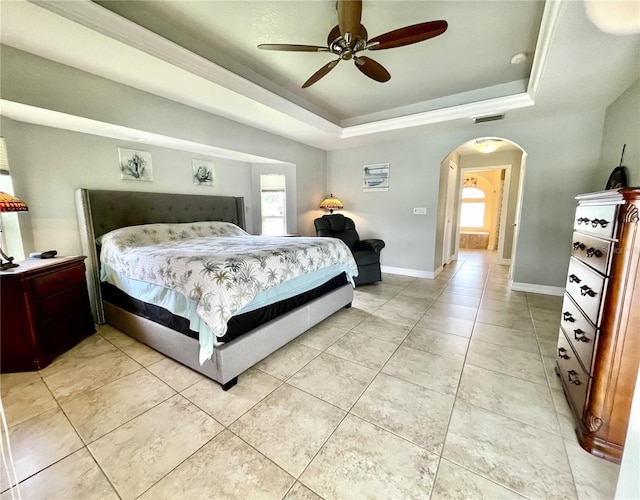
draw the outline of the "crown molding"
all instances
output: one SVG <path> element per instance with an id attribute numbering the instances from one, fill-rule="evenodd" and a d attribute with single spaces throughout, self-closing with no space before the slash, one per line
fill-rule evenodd
<path id="1" fill-rule="evenodd" d="M 178 45 L 88 0 L 65 1 L 55 0 L 31 0 L 27 2 L 11 2 L 3 7 L 3 14 L 14 16 L 3 28 L 3 43 L 152 93 L 321 149 L 330 150 L 346 146 L 351 138 L 365 138 L 370 135 L 378 140 L 381 133 L 498 113 L 535 105 L 535 100 L 558 21 L 566 0 L 547 0 L 531 74 L 526 92 L 359 124 L 342 127 L 193 53 Z M 114 73 L 112 61 L 123 58 L 160 75 L 172 74 L 182 87 L 180 92 L 161 78 L 150 78 L 146 83 L 138 77 Z M 23 25 L 36 25 L 41 36 L 33 37 Z M 111 56 L 102 58 L 94 52 L 87 61 L 87 46 Z M 199 91 L 190 92 L 191 86 Z"/>

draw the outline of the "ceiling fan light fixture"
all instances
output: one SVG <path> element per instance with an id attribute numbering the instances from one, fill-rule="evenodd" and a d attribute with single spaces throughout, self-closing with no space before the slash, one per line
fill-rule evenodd
<path id="1" fill-rule="evenodd" d="M 259 44 L 258 49 L 267 50 L 301 52 L 331 52 L 338 56 L 337 63 L 341 60 L 354 60 L 356 68 L 365 75 L 373 80 L 380 82 L 387 82 L 391 77 L 388 71 L 381 65 L 368 57 L 360 56 L 359 52 L 367 50 L 379 50 L 406 46 L 433 38 L 442 34 L 447 30 L 448 24 L 445 20 L 430 21 L 400 28 L 369 39 L 366 28 L 361 24 L 362 12 L 362 0 L 336 0 L 336 7 L 338 18 L 338 24 L 328 34 L 326 47 L 311 45 L 289 44 Z M 333 62 L 322 67 L 303 84 L 301 88 L 306 88 L 312 85 L 322 78 L 337 64 Z"/>

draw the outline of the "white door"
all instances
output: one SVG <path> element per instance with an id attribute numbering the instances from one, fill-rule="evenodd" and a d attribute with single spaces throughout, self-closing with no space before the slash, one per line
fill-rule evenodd
<path id="1" fill-rule="evenodd" d="M 516 211 L 513 225 L 514 229 L 513 234 L 513 239 L 511 257 L 511 263 L 509 271 L 509 279 L 513 281 L 513 272 L 516 260 L 516 248 L 518 239 L 520 219 L 521 215 L 523 182 L 525 175 L 526 157 L 528 156 L 523 152 L 521 163 L 521 165 L 517 197 Z"/>
<path id="2" fill-rule="evenodd" d="M 455 190 L 455 183 L 457 167 L 455 163 L 451 161 L 449 163 L 446 200 L 444 232 L 443 244 L 442 263 L 443 266 L 450 263 L 452 255 L 455 253 L 452 247 L 453 241 L 453 222 Z"/>

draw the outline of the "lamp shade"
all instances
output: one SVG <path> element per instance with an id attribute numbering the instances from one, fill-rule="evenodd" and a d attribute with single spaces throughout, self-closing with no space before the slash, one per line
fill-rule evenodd
<path id="1" fill-rule="evenodd" d="M 320 208 L 327 209 L 332 213 L 334 209 L 343 209 L 344 207 L 343 203 L 338 199 L 333 197 L 332 193 L 331 195 L 323 200 L 320 205 Z"/>
<path id="2" fill-rule="evenodd" d="M 10 194 L 4 192 L 0 192 L 0 212 L 21 212 L 28 211 L 28 208 L 25 202 L 14 196 Z"/>

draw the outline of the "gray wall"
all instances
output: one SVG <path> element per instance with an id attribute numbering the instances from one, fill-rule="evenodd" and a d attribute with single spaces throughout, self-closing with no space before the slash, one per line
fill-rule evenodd
<path id="1" fill-rule="evenodd" d="M 383 266 L 434 272 L 435 249 L 442 246 L 436 240 L 437 216 L 441 163 L 448 154 L 466 141 L 479 137 L 493 136 L 508 139 L 523 148 L 528 154 L 524 183 L 523 204 L 514 278 L 518 282 L 563 287 L 568 263 L 575 195 L 591 190 L 599 159 L 604 112 L 586 112 L 529 120 L 513 120 L 461 127 L 438 133 L 393 142 L 381 143 L 328 153 L 328 190 L 345 202 L 344 214 L 354 215 L 361 236 L 381 237 L 388 244 L 382 253 Z M 388 192 L 362 192 L 362 165 L 380 162 L 390 162 L 390 187 Z M 427 207 L 427 216 L 412 214 L 412 207 Z"/>
<path id="2" fill-rule="evenodd" d="M 33 232 L 33 248 L 25 248 L 25 252 L 55 249 L 62 255 L 73 255 L 81 252 L 74 198 L 74 190 L 80 187 L 88 188 L 156 192 L 172 192 L 202 194 L 218 194 L 244 196 L 247 207 L 252 207 L 251 178 L 251 164 L 225 159 L 206 157 L 215 163 L 216 186 L 199 186 L 193 184 L 191 158 L 204 158 L 200 155 L 148 145 L 129 143 L 117 140 L 13 121 L 2 117 L 2 133 L 6 140 L 10 157 L 11 171 L 16 193 L 29 204 L 29 212 L 21 215 L 22 219 L 29 221 Z M 153 182 L 120 180 L 118 147 L 137 148 L 151 153 L 154 178 Z M 248 231 L 252 232 L 251 220 L 247 217 Z"/>
<path id="3" fill-rule="evenodd" d="M 318 205 L 325 195 L 326 177 L 326 152 L 208 113 L 156 96 L 2 45 L 0 72 L 3 99 L 182 139 L 277 160 L 296 166 L 297 224 L 298 232 L 308 235 L 313 234 L 313 220 L 318 214 Z M 76 187 L 182 192 L 202 192 L 207 187 L 195 186 L 174 170 L 200 156 L 164 148 L 158 148 L 14 122 L 2 116 L 0 132 L 6 137 L 16 195 L 29 201 L 35 247 L 39 250 L 52 247 L 62 252 L 79 253 L 80 246 L 75 219 L 71 221 L 69 210 L 73 203 L 72 191 Z M 134 147 L 152 152 L 156 180 L 151 183 L 120 181 L 119 176 L 113 169 L 118 160 L 117 146 Z M 218 186 L 208 190 L 216 194 L 251 196 L 250 166 L 240 162 L 235 163 L 213 158 L 218 176 Z"/>
<path id="4" fill-rule="evenodd" d="M 607 108 L 605 116 L 604 128 L 598 174 L 595 179 L 594 190 L 602 190 L 606 186 L 609 175 L 614 168 L 619 165 L 623 145 L 626 144 L 623 164 L 628 168 L 629 186 L 640 186 L 640 78 L 628 88 L 622 95 Z"/>

